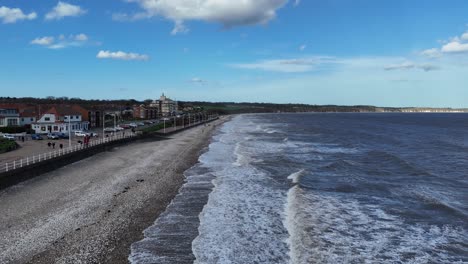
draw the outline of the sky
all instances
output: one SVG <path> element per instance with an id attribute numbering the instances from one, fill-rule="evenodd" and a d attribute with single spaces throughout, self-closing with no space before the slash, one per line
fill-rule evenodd
<path id="1" fill-rule="evenodd" d="M 28 1 L 24 0 L 0 0 L 0 96 L 21 97 L 78 97 L 88 99 L 156 99 L 163 93 L 176 100 L 293 103 L 355 105 L 442 107 L 468 107 L 468 0 L 398 0 L 386 1 L 364 0 L 101 0 Z"/>

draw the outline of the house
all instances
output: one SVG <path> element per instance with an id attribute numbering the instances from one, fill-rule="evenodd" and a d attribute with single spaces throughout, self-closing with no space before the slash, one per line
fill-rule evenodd
<path id="1" fill-rule="evenodd" d="M 133 108 L 133 116 L 134 118 L 145 119 L 155 119 L 158 117 L 158 113 L 159 109 L 156 107 L 152 106 L 148 106 L 141 104 L 143 105 L 135 105 Z"/>
<path id="2" fill-rule="evenodd" d="M 153 107 L 158 109 L 159 116 L 171 116 L 176 114 L 178 110 L 178 105 L 176 101 L 172 100 L 167 97 L 163 93 L 160 98 L 159 100 L 154 100 L 150 105 L 150 107 Z"/>
<path id="3" fill-rule="evenodd" d="M 0 127 L 6 127 L 19 126 L 20 124 L 19 113 L 17 109 L 0 109 Z"/>
<path id="4" fill-rule="evenodd" d="M 82 130 L 88 130 L 90 122 L 83 120 L 83 114 L 77 106 L 53 106 L 42 114 L 37 121 L 32 123 L 31 127 L 36 133 L 41 134 L 52 132 L 62 132 L 66 133 L 70 131 L 71 132 Z"/>
<path id="5" fill-rule="evenodd" d="M 20 125 L 21 126 L 29 126 L 37 120 L 37 113 L 35 108 L 33 107 L 28 107 L 30 108 L 26 108 L 20 109 L 19 119 Z"/>

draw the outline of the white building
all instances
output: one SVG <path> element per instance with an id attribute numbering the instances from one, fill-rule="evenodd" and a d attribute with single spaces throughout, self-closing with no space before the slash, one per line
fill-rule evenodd
<path id="1" fill-rule="evenodd" d="M 160 98 L 161 99 L 153 101 L 150 105 L 150 107 L 153 107 L 158 108 L 158 114 L 161 116 L 171 116 L 176 114 L 178 110 L 178 106 L 177 101 L 172 100 L 167 97 L 163 93 Z"/>
<path id="2" fill-rule="evenodd" d="M 60 132 L 65 133 L 77 131 L 82 130 L 88 130 L 89 126 L 89 122 L 85 121 L 82 121 L 82 114 L 71 107 L 63 106 L 57 106 L 51 108 L 36 121 L 37 122 L 32 123 L 31 127 L 35 132 L 39 134 L 43 134 L 51 132 Z"/>
<path id="3" fill-rule="evenodd" d="M 20 124 L 19 114 L 17 110 L 15 109 L 0 109 L 0 127 L 6 127 L 19 126 Z"/>

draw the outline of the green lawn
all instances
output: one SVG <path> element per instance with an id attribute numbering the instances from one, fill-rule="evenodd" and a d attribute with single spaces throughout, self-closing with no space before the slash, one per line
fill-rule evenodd
<path id="1" fill-rule="evenodd" d="M 17 148 L 17 145 L 15 141 L 2 138 L 0 138 L 0 153 L 8 152 L 9 151 L 13 150 Z"/>

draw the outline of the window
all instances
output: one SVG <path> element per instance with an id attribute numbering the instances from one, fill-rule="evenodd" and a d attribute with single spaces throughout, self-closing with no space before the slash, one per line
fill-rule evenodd
<path id="1" fill-rule="evenodd" d="M 24 118 L 21 118 L 21 121 L 24 122 Z"/>
<path id="2" fill-rule="evenodd" d="M 53 127 L 54 131 L 58 131 L 58 126 L 55 126 Z"/>
<path id="3" fill-rule="evenodd" d="M 3 126 L 4 124 L 4 119 L 2 119 L 4 118 L 0 119 L 0 126 Z"/>
<path id="4" fill-rule="evenodd" d="M 32 118 L 30 118 L 30 121 L 33 122 L 35 120 Z"/>
<path id="5" fill-rule="evenodd" d="M 41 131 L 46 131 L 46 127 L 42 126 L 41 129 Z"/>
<path id="6" fill-rule="evenodd" d="M 79 119 L 79 116 L 76 116 L 76 119 Z"/>
<path id="7" fill-rule="evenodd" d="M 18 119 L 7 119 L 7 126 L 17 126 L 18 124 Z"/>
<path id="8" fill-rule="evenodd" d="M 45 117 L 44 120 L 46 121 L 50 121 L 50 117 Z"/>

